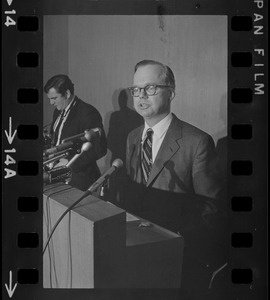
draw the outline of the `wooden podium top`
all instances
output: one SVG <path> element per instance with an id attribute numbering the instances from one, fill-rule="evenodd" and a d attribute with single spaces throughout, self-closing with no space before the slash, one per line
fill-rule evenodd
<path id="1" fill-rule="evenodd" d="M 125 213 L 125 211 L 118 207 L 114 205 L 109 205 L 104 201 L 92 195 L 89 195 L 79 203 L 76 206 L 72 211 L 73 211 L 90 220 L 94 222 L 104 219 L 116 214 Z M 56 183 L 58 184 L 51 185 L 44 189 L 44 196 L 51 198 L 65 206 L 69 207 L 82 196 L 84 192 L 65 184 L 61 183 Z"/>

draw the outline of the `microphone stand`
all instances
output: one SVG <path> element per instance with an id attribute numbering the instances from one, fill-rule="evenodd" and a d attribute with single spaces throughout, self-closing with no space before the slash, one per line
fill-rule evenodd
<path id="1" fill-rule="evenodd" d="M 103 200 L 106 195 L 108 190 L 109 184 L 109 178 L 107 178 L 101 186 L 100 193 L 99 191 L 99 196 L 102 197 Z"/>

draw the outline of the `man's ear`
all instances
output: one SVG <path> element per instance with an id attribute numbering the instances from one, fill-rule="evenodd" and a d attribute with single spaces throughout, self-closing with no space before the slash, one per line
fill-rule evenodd
<path id="1" fill-rule="evenodd" d="M 67 99 L 69 99 L 71 97 L 71 93 L 69 89 L 67 89 L 65 94 Z"/>
<path id="2" fill-rule="evenodd" d="M 175 92 L 172 88 L 170 91 L 170 95 L 169 99 L 171 102 L 174 98 L 175 96 Z"/>

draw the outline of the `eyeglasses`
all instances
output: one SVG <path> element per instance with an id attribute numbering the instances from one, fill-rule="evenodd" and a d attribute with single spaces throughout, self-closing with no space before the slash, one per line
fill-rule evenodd
<path id="1" fill-rule="evenodd" d="M 130 92 L 133 97 L 138 97 L 140 94 L 142 89 L 148 96 L 156 95 L 157 88 L 168 87 L 172 87 L 168 85 L 148 85 L 142 88 L 138 87 L 130 87 L 128 88 Z"/>

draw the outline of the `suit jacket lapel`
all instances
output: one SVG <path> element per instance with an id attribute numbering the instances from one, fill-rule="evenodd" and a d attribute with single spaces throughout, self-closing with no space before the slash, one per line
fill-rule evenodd
<path id="1" fill-rule="evenodd" d="M 144 127 L 142 126 L 139 130 L 133 141 L 133 147 L 130 160 L 131 160 L 131 165 L 134 169 L 134 175 L 137 176 L 138 172 L 141 172 L 140 167 L 141 169 L 141 140 L 143 129 Z"/>
<path id="2" fill-rule="evenodd" d="M 179 138 L 180 140 L 182 136 L 182 131 L 180 126 L 179 125 L 180 119 L 179 121 L 175 115 L 173 115 L 173 118 L 171 123 L 157 155 L 148 179 L 146 186 L 149 186 L 157 176 L 162 170 L 166 164 L 167 161 L 179 150 L 180 146 L 178 142 Z"/>

